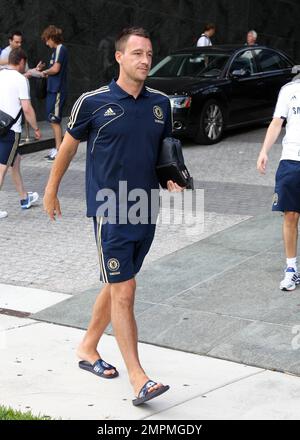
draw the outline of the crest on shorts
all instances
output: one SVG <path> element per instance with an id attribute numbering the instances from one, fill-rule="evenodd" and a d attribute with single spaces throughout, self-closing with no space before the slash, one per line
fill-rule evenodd
<path id="1" fill-rule="evenodd" d="M 154 106 L 153 108 L 153 112 L 155 116 L 158 120 L 162 120 L 164 116 L 162 108 L 158 106 Z"/>
<path id="2" fill-rule="evenodd" d="M 272 202 L 274 206 L 277 206 L 278 202 L 278 194 L 276 193 L 274 193 L 273 197 L 273 201 Z"/>
<path id="3" fill-rule="evenodd" d="M 117 271 L 120 267 L 120 264 L 118 260 L 114 258 L 113 258 L 108 261 L 107 265 L 110 271 L 111 270 L 113 272 Z"/>

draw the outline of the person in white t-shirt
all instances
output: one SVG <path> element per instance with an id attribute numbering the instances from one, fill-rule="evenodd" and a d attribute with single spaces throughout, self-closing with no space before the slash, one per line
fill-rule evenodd
<path id="1" fill-rule="evenodd" d="M 8 60 L 11 50 L 22 47 L 21 46 L 23 41 L 23 36 L 21 32 L 19 31 L 13 31 L 9 37 L 9 45 L 5 48 L 2 51 L 0 57 L 0 66 L 7 66 L 8 64 Z"/>
<path id="2" fill-rule="evenodd" d="M 286 133 L 282 142 L 282 152 L 280 162 L 276 173 L 275 192 L 274 191 L 272 211 L 280 211 L 284 213 L 283 230 L 283 235 L 286 257 L 286 266 L 284 278 L 280 284 L 280 289 L 286 291 L 294 290 L 300 282 L 300 279 L 297 268 L 297 249 L 298 227 L 300 212 L 300 79 L 289 83 L 282 87 L 279 94 L 274 114 L 273 119 L 268 128 L 262 148 L 257 161 L 257 168 L 260 173 L 265 174 L 268 160 L 268 153 L 280 134 L 284 121 L 286 121 Z"/>
<path id="3" fill-rule="evenodd" d="M 8 63 L 9 55 L 12 50 L 17 48 L 21 48 L 23 41 L 23 34 L 19 31 L 12 31 L 9 37 L 9 45 L 1 51 L 0 56 L 0 69 L 7 67 Z M 39 71 L 44 67 L 44 63 L 40 61 L 35 68 L 31 69 L 30 70 L 28 64 L 26 61 L 25 71 L 25 75 L 27 78 L 36 77 L 40 77 L 42 76 L 40 72 Z"/>
<path id="4" fill-rule="evenodd" d="M 25 117 L 33 129 L 35 134 L 35 139 L 40 139 L 41 135 L 37 123 L 35 112 L 31 104 L 28 81 L 23 75 L 25 68 L 27 57 L 24 51 L 20 48 L 16 48 L 11 51 L 9 55 L 8 66 L 0 71 L 0 110 L 16 119 L 22 107 L 22 109 Z M 39 196 L 36 192 L 26 192 L 24 188 L 20 167 L 21 156 L 17 151 L 22 129 L 21 125 L 22 117 L 21 114 L 16 122 L 5 136 L 0 136 L 0 188 L 2 187 L 7 170 L 12 165 L 12 178 L 15 185 L 16 189 L 20 196 L 20 204 L 22 209 L 29 209 L 31 205 L 37 201 Z M 0 218 L 7 217 L 7 211 L 0 211 Z"/>
<path id="5" fill-rule="evenodd" d="M 213 23 L 210 23 L 206 24 L 203 32 L 197 42 L 197 47 L 213 46 L 212 45 L 211 38 L 215 33 L 216 28 L 214 24 Z"/>

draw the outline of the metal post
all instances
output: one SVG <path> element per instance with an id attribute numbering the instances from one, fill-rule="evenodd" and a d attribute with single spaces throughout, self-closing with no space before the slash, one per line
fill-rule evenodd
<path id="1" fill-rule="evenodd" d="M 26 143 L 30 142 L 30 136 L 29 129 L 29 125 L 27 121 L 25 121 L 25 131 L 26 135 L 25 140 Z"/>
<path id="2" fill-rule="evenodd" d="M 28 143 L 29 143 L 35 140 L 34 138 L 30 138 L 30 133 L 29 124 L 25 119 L 25 138 L 22 138 L 20 142 L 20 146 L 21 145 Z"/>

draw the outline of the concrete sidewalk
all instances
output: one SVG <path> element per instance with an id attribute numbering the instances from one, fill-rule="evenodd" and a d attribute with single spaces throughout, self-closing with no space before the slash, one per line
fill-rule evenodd
<path id="1" fill-rule="evenodd" d="M 137 276 L 137 289 L 135 307 L 140 342 L 152 344 L 173 349 L 232 361 L 260 368 L 286 372 L 300 376 L 300 346 L 297 342 L 299 325 L 299 286 L 293 293 L 282 292 L 279 288 L 281 275 L 283 245 L 278 235 L 282 220 L 280 216 L 271 213 L 252 218 L 184 247 L 145 266 Z M 68 301 L 56 304 L 34 314 L 32 318 L 46 322 L 86 329 L 88 325 L 92 308 L 99 291 L 99 283 L 94 288 L 73 296 Z M 111 329 L 107 328 L 107 333 L 111 334 Z M 184 235 L 183 225 L 180 232 Z"/>
<path id="2" fill-rule="evenodd" d="M 171 391 L 136 409 L 131 402 L 133 395 L 124 364 L 115 340 L 112 336 L 104 335 L 101 345 L 101 354 L 105 360 L 117 366 L 121 376 L 113 380 L 106 381 L 78 368 L 75 353 L 76 347 L 84 334 L 82 330 L 60 325 L 39 322 L 26 316 L 52 305 L 69 299 L 69 295 L 1 284 L 0 289 L 0 377 L 2 378 L 0 403 L 21 410 L 30 410 L 34 413 L 63 419 L 98 420 L 155 420 L 248 419 L 299 419 L 300 381 L 297 377 L 231 362 L 159 347 L 148 344 L 139 344 L 141 360 L 151 378 L 170 385 Z"/>

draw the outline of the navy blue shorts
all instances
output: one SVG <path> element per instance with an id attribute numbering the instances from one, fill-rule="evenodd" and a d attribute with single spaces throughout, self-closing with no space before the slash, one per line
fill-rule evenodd
<path id="1" fill-rule="evenodd" d="M 0 164 L 5 165 L 7 165 L 9 159 L 10 164 L 13 165 L 15 159 L 18 153 L 17 149 L 19 144 L 21 133 L 15 133 L 14 131 L 10 130 L 7 134 L 6 136 L 0 137 Z"/>
<path id="2" fill-rule="evenodd" d="M 117 283 L 129 280 L 135 277 L 141 268 L 143 261 L 151 246 L 154 237 L 156 224 L 140 224 L 136 225 L 130 224 L 117 224 L 103 223 L 103 217 L 93 217 L 96 242 L 98 250 L 100 267 L 100 280 L 105 283 Z"/>
<path id="3" fill-rule="evenodd" d="M 60 123 L 62 119 L 62 114 L 65 101 L 65 94 L 61 92 L 54 93 L 52 92 L 47 92 L 46 100 L 46 104 L 47 120 L 51 123 Z"/>
<path id="4" fill-rule="evenodd" d="M 275 181 L 275 192 L 273 198 L 272 207 L 272 211 L 279 211 L 283 212 L 287 211 L 298 212 L 300 213 L 300 161 L 288 160 L 281 160 L 278 167 L 276 174 Z"/>

